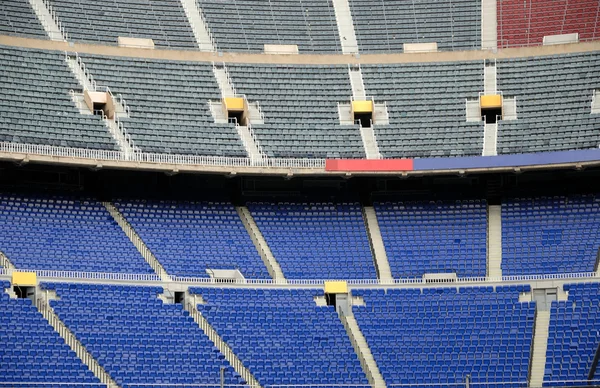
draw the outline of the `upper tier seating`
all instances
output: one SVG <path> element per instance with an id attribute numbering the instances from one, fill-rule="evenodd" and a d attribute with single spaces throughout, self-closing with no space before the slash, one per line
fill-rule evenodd
<path id="1" fill-rule="evenodd" d="M 600 332 L 598 328 L 600 324 L 600 284 L 581 284 L 565 285 L 564 289 L 569 291 L 568 301 L 552 301 L 544 382 L 544 386 L 565 386 L 564 381 L 583 381 L 587 380 L 595 353 L 600 341 Z M 596 368 L 595 380 L 600 379 L 600 373 Z"/>
<path id="2" fill-rule="evenodd" d="M 264 386 L 292 384 L 312 386 L 318 385 L 357 384 L 368 386 L 368 382 L 343 326 L 338 317 L 333 306 L 317 307 L 313 299 L 315 295 L 322 295 L 322 290 L 236 289 L 195 288 L 189 291 L 201 295 L 207 304 L 198 305 L 199 310 L 238 356 L 259 382 Z"/>
<path id="3" fill-rule="evenodd" d="M 592 272 L 600 242 L 600 201 L 593 196 L 563 198 L 562 197 L 531 199 L 519 199 L 507 201 L 502 204 L 502 268 L 504 276 L 517 275 L 568 273 Z"/>
<path id="4" fill-rule="evenodd" d="M 48 39 L 47 35 L 41 24 L 39 22 L 32 8 L 27 0 L 12 0 L 2 2 L 2 6 L 0 9 L 0 35 L 16 35 L 30 37 L 38 39 Z"/>
<path id="5" fill-rule="evenodd" d="M 238 384 L 237 379 L 233 377 L 232 369 L 204 333 L 180 304 L 168 305 L 158 299 L 157 295 L 162 292 L 162 288 L 127 286 L 48 284 L 45 288 L 55 290 L 61 299 L 49 302 L 59 317 L 77 337 L 91 354 L 119 385 L 130 384 L 134 387 L 146 384 L 219 384 L 221 365 L 226 367 L 226 384 Z"/>
<path id="6" fill-rule="evenodd" d="M 380 151 L 385 158 L 410 157 L 465 156 L 481 155 L 483 146 L 483 124 L 479 122 L 466 122 L 465 111 L 465 98 L 478 98 L 478 93 L 483 90 L 483 67 L 481 61 L 467 62 L 406 64 L 398 65 L 363 65 L 362 70 L 367 97 L 372 95 L 376 102 L 387 103 L 390 125 L 374 125 L 376 135 Z"/>
<path id="7" fill-rule="evenodd" d="M 546 1 L 538 0 L 527 1 L 515 0 L 497 0 L 497 21 L 498 47 L 543 45 L 543 36 L 560 34 L 579 33 L 580 40 L 600 39 L 600 15 L 599 11 L 600 3 L 596 0 L 579 0 L 575 1 L 561 0 Z"/>
<path id="8" fill-rule="evenodd" d="M 277 260 L 286 278 L 291 279 L 375 279 L 376 275 L 366 230 L 359 204 L 326 204 L 322 203 L 306 204 L 288 204 L 254 203 L 248 205 L 256 223 L 261 231 L 274 256 Z"/>
<path id="9" fill-rule="evenodd" d="M 420 278 L 426 273 L 456 273 L 458 277 L 486 276 L 487 212 L 485 201 L 469 201 L 417 203 L 376 203 L 375 205 L 380 229 L 393 278 Z"/>
<path id="10" fill-rule="evenodd" d="M 208 63 L 108 57 L 86 55 L 81 58 L 99 85 L 109 87 L 116 94 L 122 94 L 131 109 L 130 118 L 120 119 L 136 145 L 146 152 L 202 155 L 247 157 L 242 142 L 233 124 L 215 124 L 207 103 L 209 99 L 217 101 L 221 100 L 221 94 L 212 70 L 212 65 Z"/>
<path id="11" fill-rule="evenodd" d="M 191 28 L 187 20 L 185 13 L 179 0 L 123 0 L 105 1 L 83 0 L 48 0 L 67 32 L 70 40 L 86 42 L 100 42 L 104 44 L 117 44 L 117 37 L 152 38 L 156 47 L 162 48 L 197 49 L 197 45 Z"/>
<path id="12" fill-rule="evenodd" d="M 401 0 L 349 0 L 358 44 L 361 52 L 403 52 L 403 43 L 420 43 L 437 42 L 439 50 L 460 50 L 479 49 L 481 45 L 481 1 L 473 0 L 438 0 L 434 2 L 426 0 L 415 0 L 411 1 Z"/>
<path id="13" fill-rule="evenodd" d="M 269 274 L 234 207 L 227 203 L 192 203 L 129 201 L 116 203 L 123 214 L 170 275 L 198 277 L 209 277 L 206 269 L 238 269 L 246 278 L 259 279 L 270 279 Z"/>
<path id="14" fill-rule="evenodd" d="M 99 116 L 81 115 L 72 100 L 69 91 L 81 88 L 65 63 L 64 53 L 53 51 L 46 51 L 0 46 L 0 88 L 2 92 L 0 99 L 0 141 L 83 148 L 116 150 L 116 144 Z"/>
<path id="15" fill-rule="evenodd" d="M 593 90 L 600 88 L 600 53 L 581 53 L 543 57 L 501 60 L 497 61 L 497 81 L 498 89 L 505 96 L 516 96 L 518 121 L 500 121 L 498 128 L 497 148 L 499 154 L 505 154 L 597 148 L 600 143 L 600 115 L 590 115 Z"/>
<path id="16" fill-rule="evenodd" d="M 334 9 L 331 0 L 302 0 L 298 1 L 280 0 L 259 1 L 253 0 L 235 0 L 231 1 L 213 0 L 197 0 L 198 5 L 202 10 L 210 31 L 216 41 L 217 49 L 225 51 L 240 51 L 263 52 L 264 44 L 297 45 L 300 53 L 341 53 L 341 49 Z"/>
<path id="17" fill-rule="evenodd" d="M 534 302 L 518 303 L 519 292 L 530 286 L 497 286 L 495 293 L 492 287 L 470 288 L 460 288 L 458 294 L 456 288 L 436 289 L 398 289 L 382 290 L 353 290 L 353 295 L 362 295 L 367 306 L 354 306 L 354 315 L 364 335 L 387 385 L 400 384 L 407 387 L 421 387 L 425 381 L 428 387 L 446 387 L 450 384 L 464 384 L 466 375 L 471 375 L 473 384 L 489 382 L 514 382 L 495 386 L 513 388 L 526 386 L 533 330 L 535 307 Z"/>
<path id="18" fill-rule="evenodd" d="M 10 299 L 8 294 L 3 291 L 12 285 L 7 281 L 0 281 L 0 386 L 15 386 L 21 387 L 30 386 L 45 388 L 60 386 L 66 386 L 70 383 L 83 384 L 100 384 L 100 382 L 53 329 L 37 310 L 30 299 Z M 6 383 L 22 383 L 18 385 L 11 385 Z"/>
<path id="19" fill-rule="evenodd" d="M 65 197 L 56 197 L 52 198 L 10 195 L 5 194 L 0 197 L 0 249 L 18 269 L 97 272 L 130 273 L 152 273 L 151 269 L 104 207 L 96 201 L 88 199 L 79 200 Z"/>
<path id="20" fill-rule="evenodd" d="M 265 124 L 252 125 L 259 142 L 269 157 L 297 157 L 324 158 L 328 157 L 357 158 L 364 158 L 365 154 L 358 125 L 339 125 L 338 103 L 349 103 L 352 93 L 347 66 L 234 65 L 230 64 L 228 68 L 237 92 L 246 95 L 250 101 L 258 101 L 265 117 Z"/>

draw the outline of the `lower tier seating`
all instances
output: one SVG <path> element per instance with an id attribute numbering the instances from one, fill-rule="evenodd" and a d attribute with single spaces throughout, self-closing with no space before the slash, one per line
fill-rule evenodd
<path id="1" fill-rule="evenodd" d="M 11 286 L 8 281 L 0 281 L 0 386 L 9 387 L 19 387 L 32 386 L 46 388 L 61 386 L 68 387 L 71 382 L 80 385 L 88 383 L 90 387 L 100 382 L 82 362 L 37 310 L 30 299 L 10 299 L 5 289 Z"/>
<path id="2" fill-rule="evenodd" d="M 426 289 L 353 290 L 353 296 L 362 295 L 366 306 L 354 306 L 354 314 L 387 385 L 401 384 L 407 387 L 418 387 L 425 381 L 429 387 L 445 387 L 449 384 L 463 384 L 467 375 L 471 376 L 473 384 L 503 382 L 508 384 L 491 386 L 504 387 L 526 387 L 534 322 L 535 306 L 534 302 L 522 303 L 518 301 L 519 292 L 527 290 L 529 286 L 497 286 L 495 292 L 493 287 L 459 288 Z"/>
<path id="3" fill-rule="evenodd" d="M 323 295 L 322 290 L 219 289 L 212 288 L 194 288 L 190 292 L 201 295 L 207 303 L 198 305 L 199 310 L 240 358 L 244 364 L 263 386 L 280 385 L 320 385 L 355 384 L 366 385 L 368 382 L 341 322 L 332 306 L 317 307 L 313 299 L 315 295 Z"/>
<path id="4" fill-rule="evenodd" d="M 564 289 L 569 293 L 568 300 L 552 302 L 546 358 L 546 365 L 544 379 L 544 386 L 561 387 L 567 385 L 582 385 L 581 381 L 586 381 L 591 368 L 594 355 L 600 343 L 600 288 L 600 284 L 594 283 L 592 284 L 579 284 L 565 285 Z M 597 368 L 594 380 L 600 379 L 600 374 Z M 566 383 L 568 381 L 579 381 L 579 383 Z"/>
<path id="5" fill-rule="evenodd" d="M 517 275 L 593 272 L 597 253 L 600 246 L 600 200 L 593 196 L 582 196 L 579 197 L 525 198 L 506 201 L 502 204 L 502 268 L 504 276 Z"/>
<path id="6" fill-rule="evenodd" d="M 55 290 L 60 300 L 50 302 L 56 313 L 100 364 L 121 387 L 132 387 L 154 384 L 188 384 L 219 384 L 221 367 L 226 367 L 226 383 L 238 385 L 239 381 L 234 375 L 232 368 L 204 333 L 180 304 L 172 305 L 163 304 L 157 297 L 163 288 L 127 286 L 48 284 L 45 288 Z"/>

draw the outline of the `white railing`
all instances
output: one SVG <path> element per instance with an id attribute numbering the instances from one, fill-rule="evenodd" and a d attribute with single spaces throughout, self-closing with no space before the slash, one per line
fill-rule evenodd
<path id="1" fill-rule="evenodd" d="M 256 159 L 236 157 L 205 156 L 149 153 L 136 152 L 128 156 L 120 151 L 98 150 L 40 145 L 4 142 L 0 142 L 0 152 L 57 157 L 88 159 L 98 161 L 131 161 L 143 163 L 151 163 L 198 166 L 239 167 L 293 168 L 298 169 L 325 169 L 325 159 L 278 159 L 270 158 Z"/>
<path id="2" fill-rule="evenodd" d="M 41 0 L 42 3 L 58 29 L 61 35 L 61 38 L 65 41 L 69 41 L 68 34 L 59 19 L 51 4 L 46 0 Z"/>
<path id="3" fill-rule="evenodd" d="M 368 279 L 297 279 L 293 280 L 255 279 L 236 279 L 226 283 L 219 282 L 210 278 L 185 277 L 181 276 L 170 276 L 171 281 L 162 281 L 160 275 L 152 274 L 108 273 L 96 272 L 62 271 L 52 270 L 20 269 L 13 269 L 0 268 L 0 275 L 9 276 L 14 272 L 35 272 L 41 280 L 59 280 L 65 282 L 72 281 L 85 281 L 96 282 L 100 281 L 184 283 L 192 285 L 216 284 L 225 287 L 231 285 L 264 286 L 322 286 L 325 281 L 343 280 L 352 286 L 389 286 L 406 285 L 448 287 L 458 285 L 521 282 L 548 281 L 563 281 L 589 279 L 595 281 L 600 281 L 600 277 L 595 272 L 575 273 L 531 275 L 520 275 L 496 277 L 471 277 L 459 278 L 451 282 L 446 281 L 436 283 L 419 278 L 393 279 L 388 280 Z"/>

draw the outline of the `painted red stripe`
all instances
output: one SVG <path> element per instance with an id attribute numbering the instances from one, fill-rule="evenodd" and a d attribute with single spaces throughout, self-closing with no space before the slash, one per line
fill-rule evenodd
<path id="1" fill-rule="evenodd" d="M 355 159 L 327 159 L 325 165 L 325 170 L 330 171 L 366 172 L 387 171 L 413 171 L 413 159 L 387 159 L 377 160 Z"/>

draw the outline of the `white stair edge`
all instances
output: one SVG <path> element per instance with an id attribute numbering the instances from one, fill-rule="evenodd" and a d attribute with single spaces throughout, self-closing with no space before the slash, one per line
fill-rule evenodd
<path id="1" fill-rule="evenodd" d="M 44 297 L 44 293 L 40 291 L 40 295 L 36 298 L 36 307 L 41 314 L 61 337 L 62 337 L 66 344 L 74 351 L 77 356 L 101 382 L 102 384 L 106 384 L 107 388 L 118 388 L 117 384 L 98 362 L 87 350 L 56 314 L 51 306 L 49 305 L 48 300 Z"/>
<path id="2" fill-rule="evenodd" d="M 216 52 L 216 47 L 215 42 L 203 17 L 201 9 L 197 5 L 196 0 L 181 0 L 181 3 L 192 30 L 200 51 L 205 51 Z"/>
<path id="3" fill-rule="evenodd" d="M 545 311 L 537 310 L 536 313 L 532 351 L 530 366 L 529 387 L 542 387 L 545 372 L 548 335 L 550 316 L 550 311 Z"/>
<path id="4" fill-rule="evenodd" d="M 167 273 L 162 265 L 147 246 L 131 225 L 117 208 L 111 202 L 101 202 L 120 227 L 140 253 L 145 260 L 158 276 L 165 282 L 171 281 L 171 277 Z"/>
<path id="5" fill-rule="evenodd" d="M 481 9 L 481 48 L 484 50 L 494 50 L 498 48 L 497 35 L 497 0 L 482 0 Z"/>
<path id="6" fill-rule="evenodd" d="M 49 4 L 42 0 L 29 0 L 29 3 L 49 38 L 54 41 L 67 41 L 66 32 L 61 27 L 57 17 Z"/>
<path id="7" fill-rule="evenodd" d="M 591 107 L 591 114 L 600 114 L 600 89 L 598 89 L 593 91 Z"/>
<path id="8" fill-rule="evenodd" d="M 367 159 L 381 159 L 381 156 L 377 142 L 377 141 L 373 127 L 361 127 L 360 130 L 361 137 L 365 153 Z"/>
<path id="9" fill-rule="evenodd" d="M 371 246 L 371 250 L 375 261 L 378 279 L 382 282 L 393 282 L 393 279 L 390 267 L 382 237 L 376 213 L 374 207 L 370 206 L 363 206 L 363 216 L 368 237 Z"/>
<path id="10" fill-rule="evenodd" d="M 356 67 L 349 66 L 348 69 L 349 73 L 349 77 L 352 89 L 353 95 L 356 98 L 366 98 L 366 93 L 362 73 L 360 65 Z"/>
<path id="11" fill-rule="evenodd" d="M 488 241 L 487 248 L 487 276 L 491 279 L 501 279 L 502 275 L 502 270 L 501 266 L 502 260 L 502 214 L 501 205 L 488 205 L 488 230 L 487 237 Z"/>
<path id="12" fill-rule="evenodd" d="M 497 94 L 497 71 L 495 63 L 489 63 L 484 66 L 484 94 Z"/>
<path id="13" fill-rule="evenodd" d="M 498 127 L 498 123 L 484 123 L 484 132 L 483 143 L 482 156 L 493 156 L 497 155 L 497 141 Z"/>
<path id="14" fill-rule="evenodd" d="M 246 206 L 236 206 L 236 210 L 250 237 L 253 242 L 271 277 L 277 282 L 286 283 L 286 280 L 279 264 L 275 258 L 259 228 L 249 210 Z"/>
<path id="15" fill-rule="evenodd" d="M 361 364 L 363 370 L 372 388 L 385 388 L 386 384 L 375 360 L 368 344 L 351 310 L 348 315 L 339 314 L 340 319 L 346 331 Z"/>
<path id="16" fill-rule="evenodd" d="M 358 46 L 351 12 L 349 2 L 348 0 L 333 0 L 334 13 L 335 13 L 339 36 L 343 54 L 358 54 Z"/>
<path id="17" fill-rule="evenodd" d="M 233 351 L 230 347 L 220 336 L 212 326 L 206 319 L 197 309 L 197 308 L 193 303 L 188 301 L 186 304 L 186 309 L 190 314 L 194 320 L 207 336 L 225 357 L 225 358 L 239 375 L 246 381 L 246 385 L 252 388 L 261 388 L 260 384 L 248 369 L 244 366 L 242 362 Z"/>

